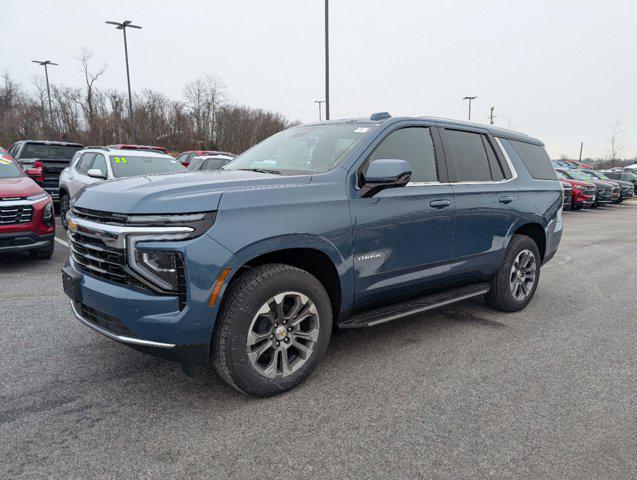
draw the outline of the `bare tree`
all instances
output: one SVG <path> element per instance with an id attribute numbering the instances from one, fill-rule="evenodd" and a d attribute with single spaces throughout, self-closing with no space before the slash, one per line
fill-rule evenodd
<path id="1" fill-rule="evenodd" d="M 84 113 L 92 139 L 97 140 L 101 136 L 96 130 L 97 99 L 98 93 L 96 90 L 95 84 L 100 77 L 106 72 L 106 65 L 102 65 L 98 70 L 93 70 L 91 66 L 91 60 L 93 56 L 92 52 L 87 47 L 82 47 L 79 54 L 76 58 L 80 63 L 85 82 L 85 92 L 83 97 L 79 101 Z M 99 142 L 90 142 L 94 144 Z"/>
<path id="2" fill-rule="evenodd" d="M 621 128 L 620 120 L 616 120 L 612 131 L 610 136 L 606 138 L 608 145 L 608 158 L 611 162 L 614 168 L 616 161 L 622 157 L 626 145 L 623 131 Z"/>

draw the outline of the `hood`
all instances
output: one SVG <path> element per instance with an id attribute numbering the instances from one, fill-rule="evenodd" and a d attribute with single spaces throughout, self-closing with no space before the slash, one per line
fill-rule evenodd
<path id="1" fill-rule="evenodd" d="M 26 177 L 10 178 L 4 178 L 0 179 L 0 198 L 15 197 L 25 197 L 35 195 L 41 193 L 42 191 L 41 187 L 34 182 L 31 178 L 24 176 Z"/>
<path id="2" fill-rule="evenodd" d="M 132 177 L 87 186 L 81 190 L 75 200 L 74 205 L 81 208 L 131 214 L 153 214 L 199 212 L 217 210 L 222 193 L 229 191 L 282 188 L 308 183 L 311 179 L 310 175 L 294 176 L 285 176 L 247 171 L 227 170 L 216 170 L 186 173 Z"/>
<path id="3" fill-rule="evenodd" d="M 586 187 L 587 186 L 591 187 L 595 187 L 595 184 L 592 182 L 578 180 L 568 179 L 563 179 L 561 180 L 570 184 L 570 185 L 574 185 Z"/>
<path id="4" fill-rule="evenodd" d="M 632 186 L 633 186 L 633 183 L 628 181 L 612 179 L 610 180 L 608 180 L 618 185 L 623 188 L 625 187 Z"/>

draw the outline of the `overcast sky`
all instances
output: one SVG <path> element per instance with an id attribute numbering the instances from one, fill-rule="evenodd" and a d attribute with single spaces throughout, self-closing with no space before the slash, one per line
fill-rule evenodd
<path id="1" fill-rule="evenodd" d="M 584 141 L 584 156 L 606 156 L 608 138 L 616 120 L 620 120 L 624 136 L 626 157 L 637 157 L 637 1 L 513 0 L 330 0 L 331 89 L 332 118 L 367 116 L 374 111 L 388 111 L 394 115 L 430 115 L 466 119 L 467 106 L 461 97 L 476 94 L 471 120 L 488 123 L 489 108 L 495 105 L 496 125 L 516 129 L 543 139 L 552 157 L 577 155 L 580 141 Z M 152 88 L 174 98 L 181 98 L 184 84 L 208 72 L 220 76 L 227 87 L 227 95 L 235 102 L 282 112 L 291 119 L 314 121 L 319 116 L 313 100 L 324 97 L 323 0 L 106 1 L 80 0 L 3 0 L 0 48 L 0 70 L 7 69 L 14 78 L 27 86 L 42 71 L 31 59 L 52 59 L 61 65 L 50 70 L 51 82 L 82 85 L 76 56 L 83 45 L 93 51 L 96 65 L 107 63 L 108 69 L 100 81 L 103 88 L 126 88 L 122 35 L 103 21 L 131 19 L 144 28 L 129 32 L 132 89 Z"/>

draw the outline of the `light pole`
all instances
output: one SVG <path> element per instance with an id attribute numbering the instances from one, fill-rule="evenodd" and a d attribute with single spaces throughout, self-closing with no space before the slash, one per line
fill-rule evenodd
<path id="1" fill-rule="evenodd" d="M 322 119 L 321 110 L 321 104 L 326 102 L 324 101 L 326 100 L 316 100 L 313 102 L 318 104 L 319 116 L 319 121 L 323 120 Z"/>
<path id="2" fill-rule="evenodd" d="M 126 20 L 120 23 L 121 22 L 107 21 L 104 23 L 114 25 L 119 29 L 123 31 L 124 44 L 125 50 L 126 70 L 127 78 L 129 105 L 130 128 L 131 132 L 131 143 L 135 144 L 135 132 L 133 115 L 132 98 L 130 82 L 129 63 L 128 58 L 127 45 L 126 28 L 132 28 L 141 29 L 141 26 L 133 25 L 130 20 Z"/>
<path id="3" fill-rule="evenodd" d="M 329 85 L 329 0 L 325 0 L 325 110 L 326 120 L 330 120 L 330 108 Z"/>
<path id="4" fill-rule="evenodd" d="M 45 74 L 47 90 L 49 108 L 50 118 L 50 124 L 52 130 L 53 128 L 53 116 L 51 99 L 49 82 L 48 71 L 48 65 L 59 65 L 49 60 L 41 61 L 33 60 L 31 61 L 45 67 Z"/>
<path id="5" fill-rule="evenodd" d="M 471 118 L 471 107 L 472 101 L 478 98 L 477 96 L 467 96 L 463 98 L 463 100 L 467 100 L 469 101 L 468 106 L 468 119 L 470 122 Z"/>

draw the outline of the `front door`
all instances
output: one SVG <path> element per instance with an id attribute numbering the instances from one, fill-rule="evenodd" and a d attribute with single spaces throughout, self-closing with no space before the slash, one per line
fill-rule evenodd
<path id="1" fill-rule="evenodd" d="M 362 198 L 356 192 L 350 203 L 353 225 L 353 246 L 355 277 L 356 307 L 378 303 L 384 303 L 410 296 L 430 286 L 434 281 L 448 272 L 452 251 L 454 198 L 451 187 L 445 183 L 447 176 L 446 169 L 439 146 L 440 140 L 434 127 L 412 125 L 398 128 L 385 135 L 377 144 L 360 169 L 364 172 L 366 165 L 374 159 L 401 159 L 409 162 L 412 169 L 412 176 L 409 184 L 405 187 L 382 190 L 371 198 Z"/>

